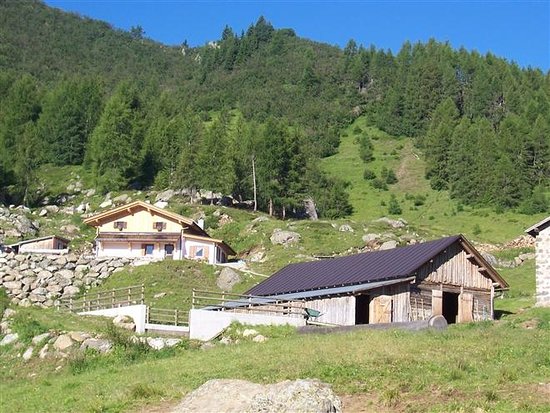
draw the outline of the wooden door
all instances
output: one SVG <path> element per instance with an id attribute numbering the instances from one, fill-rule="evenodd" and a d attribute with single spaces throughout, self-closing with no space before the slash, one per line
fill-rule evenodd
<path id="1" fill-rule="evenodd" d="M 460 294 L 459 299 L 458 318 L 457 322 L 469 322 L 473 321 L 473 293 L 466 293 L 464 292 Z"/>
<path id="2" fill-rule="evenodd" d="M 369 310 L 369 323 L 373 324 L 378 323 L 390 323 L 392 320 L 392 297 L 387 295 L 382 295 L 374 297 L 371 301 Z"/>
<path id="3" fill-rule="evenodd" d="M 440 290 L 432 290 L 432 316 L 441 315 L 443 314 L 443 292 Z"/>

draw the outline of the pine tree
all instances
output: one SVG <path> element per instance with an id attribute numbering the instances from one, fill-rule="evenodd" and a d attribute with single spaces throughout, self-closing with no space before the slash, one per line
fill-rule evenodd
<path id="1" fill-rule="evenodd" d="M 142 137 L 139 119 L 142 115 L 141 110 L 141 104 L 136 91 L 132 85 L 125 83 L 120 85 L 107 103 L 91 138 L 90 147 L 88 152 L 89 160 L 96 183 L 99 189 L 105 192 L 111 190 L 126 188 L 130 182 L 134 181 L 139 176 L 138 163 Z"/>
<path id="2" fill-rule="evenodd" d="M 458 121 L 459 114 L 455 104 L 451 98 L 447 98 L 437 107 L 432 116 L 426 136 L 422 141 L 426 158 L 426 175 L 433 189 L 447 189 L 449 182 L 449 166 L 450 148 L 452 140 L 452 135 Z"/>

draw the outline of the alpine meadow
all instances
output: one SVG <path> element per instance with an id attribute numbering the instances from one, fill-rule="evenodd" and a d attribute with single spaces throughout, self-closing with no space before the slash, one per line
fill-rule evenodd
<path id="1" fill-rule="evenodd" d="M 300 28 L 277 27 L 275 15 L 255 16 L 246 30 L 220 26 L 215 39 L 198 47 L 183 40 L 173 47 L 151 39 L 139 24 L 123 31 L 112 24 L 55 8 L 40 0 L 0 1 L 0 412 L 167 412 L 193 411 L 306 412 L 550 412 L 550 101 L 550 70 L 516 64 L 509 58 L 433 39 L 405 43 L 392 51 L 352 39 L 337 46 L 301 37 Z M 250 7 L 253 2 L 162 2 L 184 8 Z M 273 2 L 265 4 L 306 7 L 335 2 Z M 275 386 L 271 392 L 248 394 L 247 386 Z M 129 1 L 127 7 L 160 7 L 158 2 Z M 206 405 L 191 407 L 206 387 Z M 367 9 L 385 2 L 347 2 Z M 234 407 L 244 399 L 255 400 L 255 408 Z M 315 386 L 310 395 L 295 389 L 303 384 Z M 451 8 L 462 2 L 440 2 Z"/>

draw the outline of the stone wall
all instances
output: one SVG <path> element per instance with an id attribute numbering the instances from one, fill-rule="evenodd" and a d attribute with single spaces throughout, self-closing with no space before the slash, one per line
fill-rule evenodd
<path id="1" fill-rule="evenodd" d="M 550 226 L 539 233 L 536 238 L 536 306 L 545 307 L 550 307 Z"/>
<path id="2" fill-rule="evenodd" d="M 23 306 L 37 305 L 44 307 L 52 307 L 57 299 L 75 296 L 83 289 L 99 285 L 113 273 L 121 270 L 126 265 L 136 260 L 121 258 L 97 258 L 93 256 L 78 256 L 74 254 L 60 255 L 24 254 L 0 253 L 0 287 L 4 288 L 14 303 Z"/>

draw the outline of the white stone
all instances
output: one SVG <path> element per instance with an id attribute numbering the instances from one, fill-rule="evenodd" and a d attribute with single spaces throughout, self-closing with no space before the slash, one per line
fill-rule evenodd
<path id="1" fill-rule="evenodd" d="M 30 360 L 33 354 L 34 350 L 34 348 L 32 347 L 30 347 L 23 353 L 22 357 L 24 361 L 26 361 Z"/>
<path id="2" fill-rule="evenodd" d="M 159 201 L 155 203 L 154 202 L 154 206 L 159 208 L 164 209 L 168 206 L 168 202 L 164 201 Z"/>
<path id="3" fill-rule="evenodd" d="M 99 205 L 100 208 L 105 208 L 109 207 L 113 205 L 113 202 L 109 199 L 107 200 L 106 200 Z"/>
<path id="4" fill-rule="evenodd" d="M 49 344 L 47 344 L 40 350 L 39 354 L 39 358 L 42 359 L 46 358 L 48 356 Z"/>
<path id="5" fill-rule="evenodd" d="M 19 338 L 18 333 L 10 333 L 12 334 L 7 334 L 0 342 L 0 346 L 4 346 L 12 344 L 18 341 Z"/>
<path id="6" fill-rule="evenodd" d="M 254 342 L 261 343 L 265 342 L 267 339 L 266 337 L 260 334 L 258 335 L 256 335 L 253 339 Z"/>
<path id="7" fill-rule="evenodd" d="M 259 332 L 253 329 L 245 329 L 242 334 L 243 337 L 255 336 L 259 334 Z"/>
<path id="8" fill-rule="evenodd" d="M 161 338 L 156 338 L 148 337 L 147 340 L 147 344 L 152 348 L 156 350 L 162 350 L 165 346 L 165 341 Z"/>
<path id="9" fill-rule="evenodd" d="M 37 345 L 38 345 L 45 340 L 50 337 L 50 333 L 48 332 L 41 334 L 34 337 L 33 336 L 32 343 L 32 344 Z"/>

